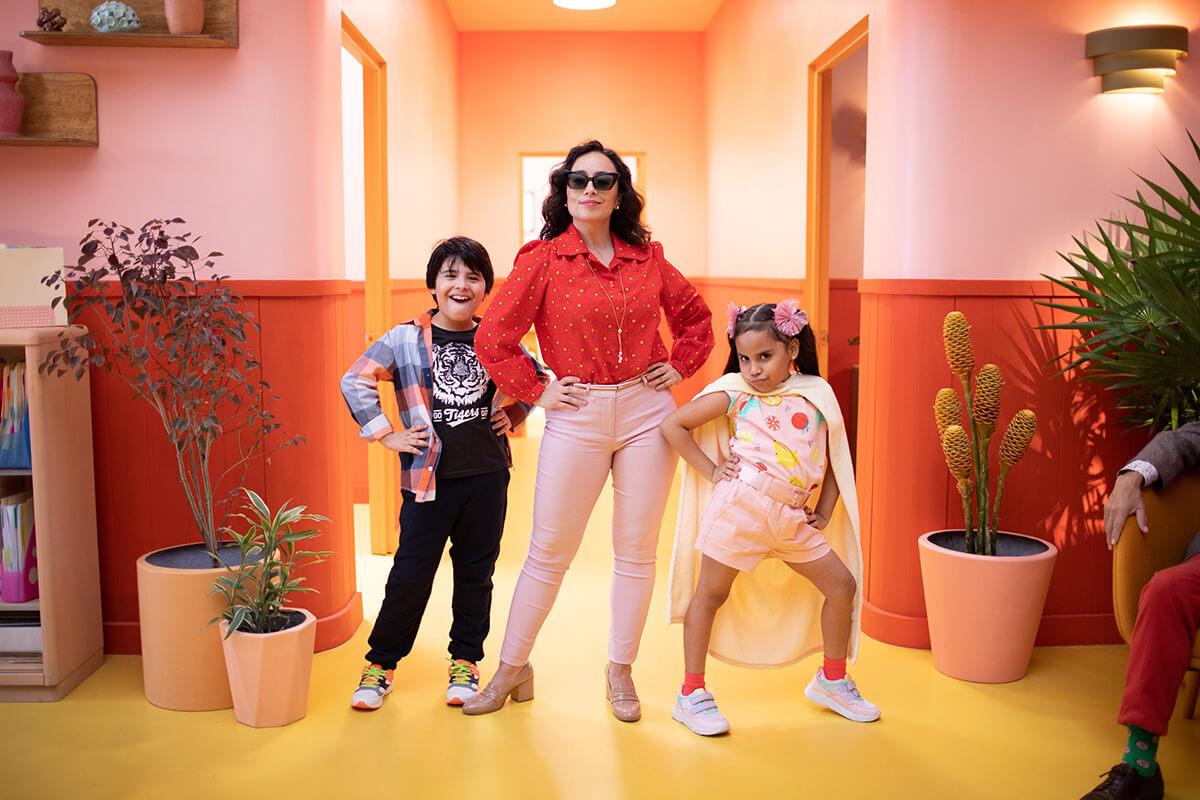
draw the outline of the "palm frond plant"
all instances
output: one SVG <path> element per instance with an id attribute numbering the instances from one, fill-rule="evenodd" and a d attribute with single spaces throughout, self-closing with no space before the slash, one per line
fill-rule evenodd
<path id="1" fill-rule="evenodd" d="M 225 638 L 238 631 L 263 634 L 288 628 L 289 614 L 284 608 L 290 594 L 318 591 L 304 584 L 305 578 L 294 573 L 307 564 L 319 563 L 332 552 L 302 550 L 297 546 L 319 535 L 316 528 L 301 528 L 297 526 L 328 521 L 324 516 L 306 513 L 306 507 L 284 504 L 273 513 L 260 496 L 251 490 L 245 489 L 248 501 L 243 508 L 243 512 L 232 515 L 245 523 L 245 531 L 229 531 L 239 550 L 241 564 L 228 566 L 224 574 L 216 578 L 209 593 L 220 597 L 224 604 L 221 614 L 209 621 L 209 625 L 224 619 L 229 623 Z"/>
<path id="2" fill-rule="evenodd" d="M 261 366 L 247 340 L 260 327 L 252 312 L 216 269 L 217 251 L 201 256 L 195 245 L 200 237 L 176 231 L 185 221 L 152 219 L 137 231 L 114 222 L 91 219 L 78 261 L 43 278 L 44 285 L 63 289 L 70 322 L 85 322 L 93 329 L 85 336 L 63 339 L 38 368 L 45 373 L 82 375 L 89 367 L 101 368 L 118 377 L 156 411 L 177 458 L 178 475 L 196 528 L 215 566 L 219 566 L 219 534 L 227 520 L 233 496 L 245 480 L 251 461 L 303 441 L 303 437 L 284 433 L 266 403 L 269 386 L 259 375 Z M 225 460 L 213 463 L 218 442 Z"/>
<path id="3" fill-rule="evenodd" d="M 1044 276 L 1073 295 L 1076 302 L 1038 301 L 1042 305 L 1067 313 L 1069 321 L 1040 326 L 1045 329 L 1067 330 L 1077 335 L 1070 347 L 1052 362 L 1061 365 L 1060 374 L 1076 370 L 1082 379 L 1102 384 L 1112 391 L 1128 425 L 1156 430 L 1175 428 L 1200 418 L 1200 187 L 1170 159 L 1165 160 L 1183 189 L 1179 194 L 1138 174 L 1148 192 L 1122 198 L 1132 207 L 1132 217 L 1101 220 L 1092 236 L 1072 237 L 1078 252 L 1058 253 L 1073 269 L 1067 277 Z M 1194 153 L 1200 162 L 1200 145 L 1188 134 Z"/>
<path id="4" fill-rule="evenodd" d="M 953 311 L 946 315 L 943 324 L 943 343 L 950 370 L 958 377 L 964 400 L 960 402 L 957 392 L 949 386 L 938 390 L 934 404 L 934 416 L 944 456 L 961 496 L 964 518 L 964 530 L 967 552 L 976 555 L 996 555 L 996 544 L 999 530 L 999 509 L 1009 471 L 1024 455 L 1036 430 L 1036 414 L 1027 408 L 1017 412 L 1009 422 L 1002 437 L 994 497 L 990 485 L 989 449 L 999 416 L 1002 373 L 995 364 L 984 364 L 976 373 L 974 353 L 968 320 L 961 312 Z"/>

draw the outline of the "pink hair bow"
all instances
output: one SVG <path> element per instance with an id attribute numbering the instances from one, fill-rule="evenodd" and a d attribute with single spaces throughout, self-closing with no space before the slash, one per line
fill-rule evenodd
<path id="1" fill-rule="evenodd" d="M 791 299 L 785 299 L 776 304 L 774 312 L 774 322 L 777 329 L 786 336 L 795 336 L 810 322 L 807 313 L 799 308 L 798 301 Z"/>
<path id="2" fill-rule="evenodd" d="M 726 331 L 727 338 L 732 338 L 735 326 L 739 316 L 747 307 L 743 305 L 741 306 L 731 301 L 728 305 L 728 323 Z"/>

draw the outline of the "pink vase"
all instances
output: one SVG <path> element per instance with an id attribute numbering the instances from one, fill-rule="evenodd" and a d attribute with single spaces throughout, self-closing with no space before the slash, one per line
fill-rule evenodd
<path id="1" fill-rule="evenodd" d="M 203 31 L 205 20 L 204 0 L 165 0 L 164 10 L 169 31 L 173 34 L 199 34 Z"/>
<path id="2" fill-rule="evenodd" d="M 8 137 L 19 136 L 21 132 L 21 126 L 25 105 L 25 99 L 16 89 L 16 83 L 19 76 L 12 63 L 13 52 L 6 50 L 0 50 L 0 137 Z"/>

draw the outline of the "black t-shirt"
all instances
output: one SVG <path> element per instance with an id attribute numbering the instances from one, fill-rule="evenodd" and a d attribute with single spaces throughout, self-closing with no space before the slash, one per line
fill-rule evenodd
<path id="1" fill-rule="evenodd" d="M 475 329 L 464 331 L 449 331 L 434 325 L 432 329 L 433 375 L 432 419 L 435 433 L 443 444 L 436 475 L 440 478 L 466 477 L 507 469 L 510 462 L 507 437 L 498 435 L 492 429 L 490 418 L 496 387 L 477 357 L 474 346 Z"/>

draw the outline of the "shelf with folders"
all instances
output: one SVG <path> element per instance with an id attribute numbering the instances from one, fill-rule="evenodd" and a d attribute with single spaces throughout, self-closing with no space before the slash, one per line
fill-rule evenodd
<path id="1" fill-rule="evenodd" d="M 77 336 L 87 332 L 83 328 L 48 327 L 0 329 L 0 358 L 8 378 L 0 397 L 0 477 L 0 529 L 3 539 L 3 570 L 0 574 L 0 700 L 59 700 L 98 667 L 103 660 L 90 411 L 90 394 L 86 372 L 79 381 L 71 374 L 60 377 L 40 373 L 37 368 L 63 335 Z M 28 448 L 23 464 L 12 448 L 14 436 Z M 11 381 L 16 365 L 23 362 L 22 387 Z M 23 398 L 24 409 L 14 402 Z M 21 419 L 23 431 L 14 422 Z"/>

